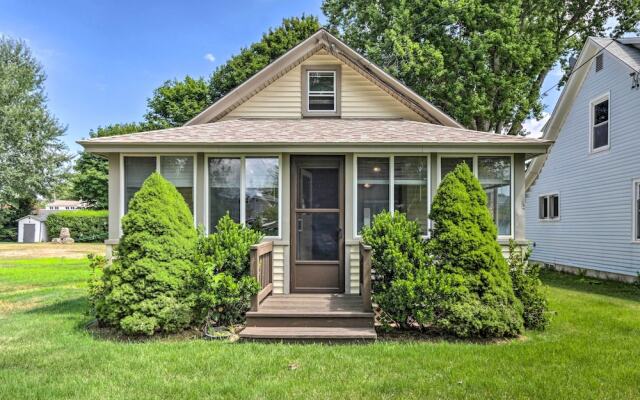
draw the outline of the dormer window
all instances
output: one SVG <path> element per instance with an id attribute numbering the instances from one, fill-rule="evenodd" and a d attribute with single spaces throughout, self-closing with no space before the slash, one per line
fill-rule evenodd
<path id="1" fill-rule="evenodd" d="M 339 96 L 340 82 L 340 69 L 337 64 L 336 66 L 303 66 L 303 94 L 302 98 L 303 104 L 303 116 L 313 117 L 330 116 L 340 116 L 340 100 Z"/>

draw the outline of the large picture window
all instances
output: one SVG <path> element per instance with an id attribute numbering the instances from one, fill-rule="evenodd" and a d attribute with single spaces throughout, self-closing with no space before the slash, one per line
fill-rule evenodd
<path id="1" fill-rule="evenodd" d="M 370 225 L 373 217 L 384 210 L 404 212 L 410 219 L 417 221 L 420 225 L 425 235 L 428 231 L 429 189 L 428 182 L 429 170 L 428 157 L 418 156 L 393 156 L 389 157 L 357 157 L 356 229 L 359 234 L 363 227 Z"/>
<path id="2" fill-rule="evenodd" d="M 266 236 L 279 236 L 279 223 L 280 217 L 279 202 L 280 190 L 279 186 L 280 176 L 279 157 L 214 157 L 208 159 L 208 216 L 209 232 L 214 232 L 218 220 L 228 212 L 232 219 L 240 223 L 244 223 L 253 228 L 259 230 Z"/>
<path id="3" fill-rule="evenodd" d="M 606 150 L 609 146 L 609 97 L 607 95 L 591 102 L 591 136 L 590 140 L 591 144 L 591 151 Z"/>
<path id="4" fill-rule="evenodd" d="M 142 186 L 145 180 L 154 172 L 158 171 L 166 179 L 174 185 L 184 198 L 192 213 L 194 212 L 194 195 L 195 191 L 194 180 L 194 155 L 155 155 L 151 156 L 123 156 L 124 178 L 124 213 L 128 212 L 129 203 L 135 194 Z"/>
<path id="5" fill-rule="evenodd" d="M 439 161 L 440 179 L 441 181 L 446 174 L 454 170 L 457 165 L 461 163 L 466 162 L 479 180 L 487 196 L 487 205 L 496 225 L 498 229 L 498 236 L 506 237 L 512 235 L 512 182 L 513 178 L 512 173 L 512 160 L 511 156 L 442 156 Z"/>

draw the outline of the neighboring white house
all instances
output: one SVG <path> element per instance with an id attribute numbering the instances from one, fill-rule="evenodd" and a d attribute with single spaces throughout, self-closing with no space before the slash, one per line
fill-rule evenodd
<path id="1" fill-rule="evenodd" d="M 44 208 L 46 210 L 73 210 L 84 209 L 88 207 L 84 202 L 75 200 L 54 200 L 54 201 L 47 203 Z"/>
<path id="2" fill-rule="evenodd" d="M 555 142 L 547 156 L 536 158 L 527 172 L 526 183 L 528 190 L 526 198 L 526 237 L 534 243 L 532 260 L 547 264 L 561 270 L 575 271 L 579 268 L 592 275 L 629 281 L 635 279 L 640 271 L 640 38 L 611 39 L 589 38 L 586 43 L 554 111 L 544 130 L 544 138 Z"/>
<path id="3" fill-rule="evenodd" d="M 50 213 L 45 212 L 43 213 L 39 213 L 35 215 L 28 215 L 19 219 L 18 222 L 18 242 L 23 243 L 29 243 L 44 242 L 48 241 L 47 231 L 45 221 Z"/>

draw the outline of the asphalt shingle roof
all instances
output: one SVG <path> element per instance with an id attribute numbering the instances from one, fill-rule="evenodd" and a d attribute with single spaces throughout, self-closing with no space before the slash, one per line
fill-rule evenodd
<path id="1" fill-rule="evenodd" d="M 172 128 L 147 132 L 91 139 L 79 141 L 82 145 L 123 145 L 166 144 L 179 145 L 224 144 L 232 145 L 241 144 L 370 144 L 520 144 L 550 144 L 550 141 L 517 136 L 509 136 L 405 120 L 353 119 L 241 119 Z"/>

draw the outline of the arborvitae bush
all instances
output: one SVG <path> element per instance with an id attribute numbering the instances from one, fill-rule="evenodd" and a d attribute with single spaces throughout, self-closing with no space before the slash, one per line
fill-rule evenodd
<path id="1" fill-rule="evenodd" d="M 50 214 L 45 222 L 49 238 L 55 238 L 59 235 L 61 228 L 65 227 L 69 229 L 72 238 L 77 242 L 102 242 L 108 238 L 108 210 L 77 210 L 75 211 L 63 211 Z"/>
<path id="2" fill-rule="evenodd" d="M 430 217 L 434 226 L 429 244 L 429 250 L 439 271 L 459 276 L 454 281 L 458 286 L 453 301 L 447 301 L 446 307 L 439 311 L 440 317 L 432 322 L 438 327 L 460 336 L 501 337 L 516 336 L 523 331 L 522 305 L 514 293 L 507 263 L 501 252 L 501 248 L 497 241 L 497 229 L 486 206 L 486 196 L 479 182 L 474 176 L 466 164 L 461 164 L 444 178 L 433 201 Z"/>
<path id="3" fill-rule="evenodd" d="M 130 202 L 128 212 L 122 219 L 123 234 L 117 249 L 118 257 L 112 264 L 104 267 L 104 273 L 92 282 L 90 290 L 90 299 L 98 320 L 104 324 L 115 327 L 130 335 L 151 335 L 157 332 L 176 332 L 189 326 L 193 317 L 193 299 L 188 285 L 194 266 L 193 261 L 197 235 L 193 223 L 193 217 L 183 198 L 173 185 L 157 173 L 153 173 L 146 181 Z"/>
<path id="4" fill-rule="evenodd" d="M 200 235 L 197 242 L 196 261 L 192 282 L 195 303 L 196 321 L 200 322 L 206 321 L 221 326 L 227 326 L 243 322 L 245 313 L 249 309 L 251 296 L 257 293 L 259 289 L 259 285 L 255 278 L 250 276 L 250 247 L 262 240 L 262 234 L 250 228 L 234 222 L 227 214 L 218 221 L 215 232 L 208 236 Z"/>
<path id="5" fill-rule="evenodd" d="M 539 278 L 540 268 L 538 265 L 529 263 L 530 247 L 525 250 L 517 246 L 516 242 L 511 240 L 509 244 L 509 257 L 508 261 L 515 294 L 523 304 L 524 310 L 523 314 L 524 324 L 526 328 L 543 330 L 549 324 L 548 307 L 546 296 Z"/>

